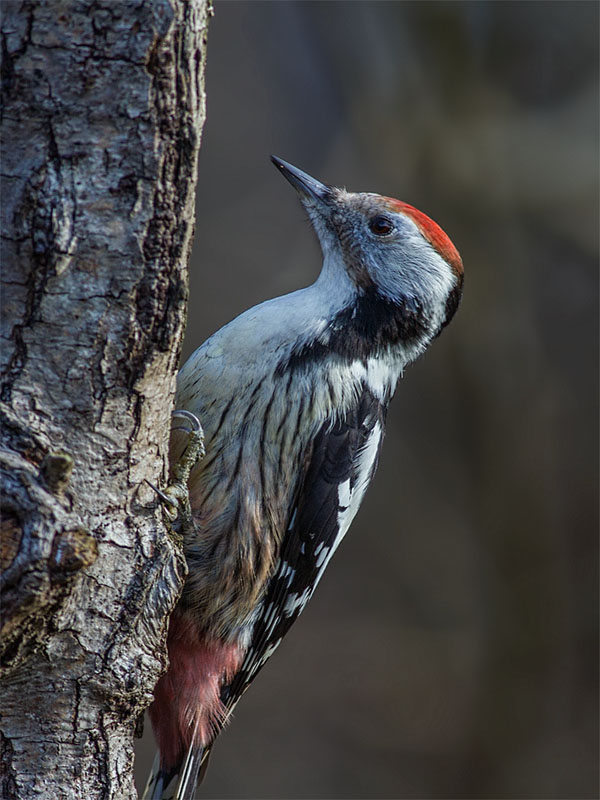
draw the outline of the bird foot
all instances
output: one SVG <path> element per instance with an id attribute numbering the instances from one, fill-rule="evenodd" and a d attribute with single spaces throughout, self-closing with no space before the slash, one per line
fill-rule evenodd
<path id="1" fill-rule="evenodd" d="M 191 471 L 194 467 L 205 455 L 204 438 L 202 427 L 197 417 L 190 412 L 183 410 L 175 410 L 171 416 L 184 421 L 185 424 L 175 427 L 174 430 L 181 430 L 187 433 L 188 439 L 183 453 L 171 469 L 171 481 L 163 491 L 146 480 L 162 501 L 165 514 L 171 523 L 178 521 L 183 532 L 192 526 L 192 516 L 188 488 L 188 483 Z"/>

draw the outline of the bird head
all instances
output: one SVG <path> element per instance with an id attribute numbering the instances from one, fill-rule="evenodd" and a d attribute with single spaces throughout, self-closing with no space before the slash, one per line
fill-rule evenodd
<path id="1" fill-rule="evenodd" d="M 279 158 L 273 156 L 271 160 L 298 192 L 319 239 L 325 260 L 341 265 L 359 293 L 375 293 L 388 302 L 409 305 L 423 312 L 431 336 L 437 335 L 453 316 L 459 304 L 463 280 L 463 267 L 460 255 L 447 235 L 433 220 L 409 204 L 374 193 L 352 192 L 326 185 Z"/>

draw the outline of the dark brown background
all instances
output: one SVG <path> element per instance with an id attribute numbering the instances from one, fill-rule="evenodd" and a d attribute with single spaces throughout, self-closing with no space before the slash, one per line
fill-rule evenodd
<path id="1" fill-rule="evenodd" d="M 304 615 L 238 707 L 236 718 L 217 744 L 202 796 L 211 798 L 597 798 L 597 509 L 598 3 L 589 2 L 333 2 L 217 2 L 209 38 L 207 122 L 201 155 L 196 243 L 193 257 L 186 356 L 213 331 L 250 305 L 312 282 L 320 266 L 318 248 L 294 193 L 267 161 L 271 151 L 329 183 L 396 196 L 421 208 L 445 228 L 463 255 L 466 271 L 465 300 L 454 322 L 424 358 L 408 370 L 390 410 L 388 435 L 379 472 L 357 520 Z M 148 733 L 140 755 L 140 774 L 147 770 L 151 745 Z"/>

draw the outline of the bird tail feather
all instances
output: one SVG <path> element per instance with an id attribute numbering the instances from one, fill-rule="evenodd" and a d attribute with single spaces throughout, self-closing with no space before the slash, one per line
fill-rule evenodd
<path id="1" fill-rule="evenodd" d="M 207 769 L 211 748 L 191 746 L 184 761 L 170 770 L 166 770 L 160 767 L 159 757 L 157 754 L 141 800 L 195 800 L 197 786 L 203 779 Z"/>
<path id="2" fill-rule="evenodd" d="M 142 800 L 164 800 L 173 795 L 167 794 L 178 772 L 178 768 L 167 770 L 161 768 L 159 754 L 157 753 L 145 787 L 142 796 Z"/>

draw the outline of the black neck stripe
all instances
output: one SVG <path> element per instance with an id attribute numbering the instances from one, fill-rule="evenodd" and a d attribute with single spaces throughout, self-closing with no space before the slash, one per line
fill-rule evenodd
<path id="1" fill-rule="evenodd" d="M 316 360 L 333 353 L 347 360 L 359 359 L 364 360 L 391 346 L 402 344 L 409 344 L 425 337 L 429 330 L 426 317 L 420 302 L 414 297 L 404 297 L 395 302 L 384 297 L 375 289 L 366 289 L 358 295 L 357 300 L 337 313 L 325 331 L 313 340 L 300 344 L 294 348 L 290 357 L 286 364 L 281 364 L 278 370 L 282 373 L 288 368 L 300 368 L 308 362 Z"/>

